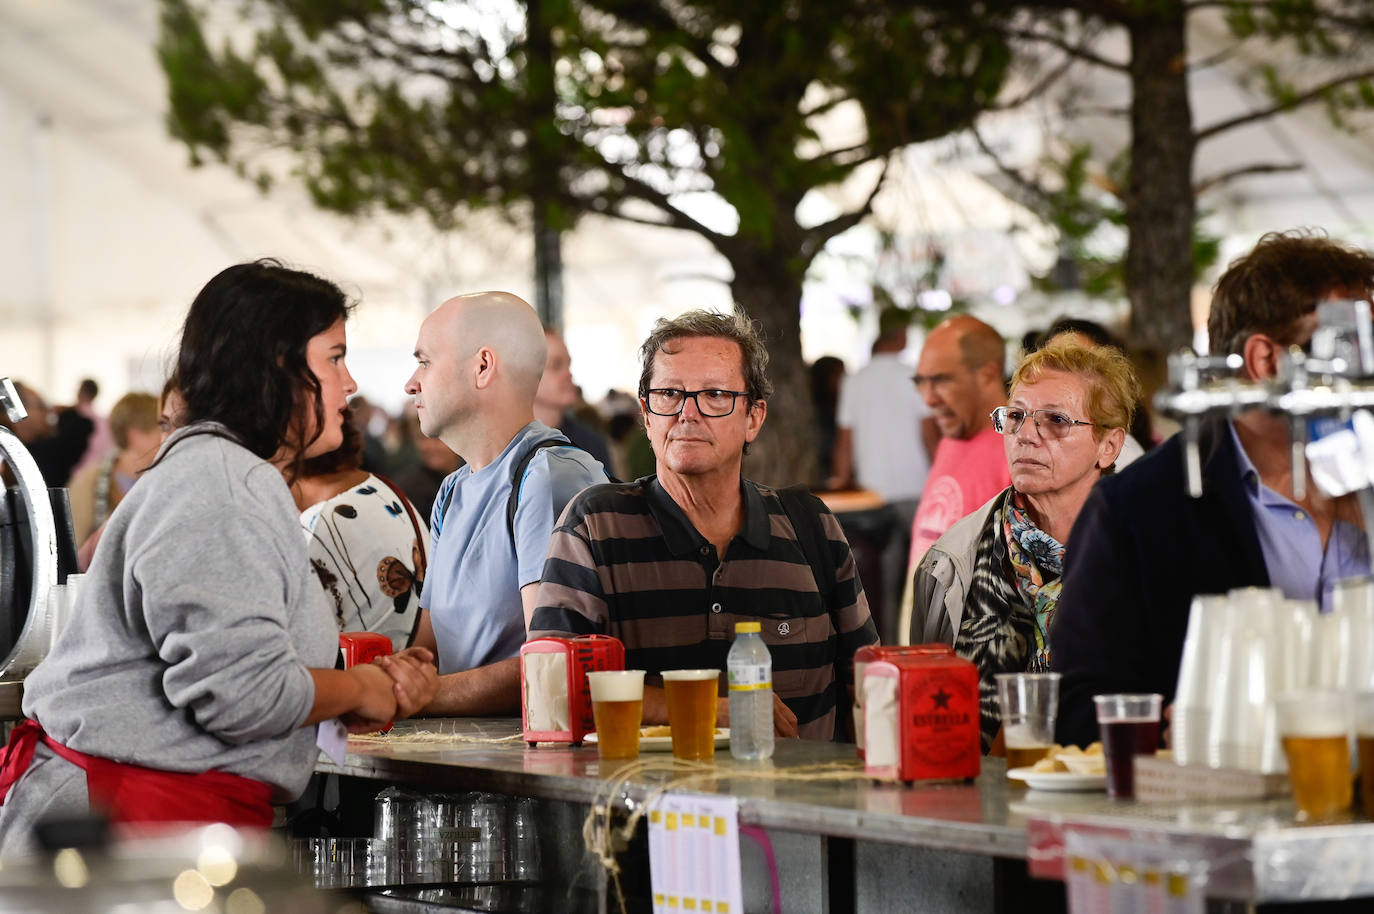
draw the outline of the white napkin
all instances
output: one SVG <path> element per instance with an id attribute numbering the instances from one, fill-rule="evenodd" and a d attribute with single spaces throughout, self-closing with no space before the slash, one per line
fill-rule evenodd
<path id="1" fill-rule="evenodd" d="M 569 708 L 567 655 L 563 653 L 532 653 L 525 653 L 522 658 L 522 686 L 524 690 L 526 714 L 526 728 L 533 731 L 566 731 L 571 729 Z"/>

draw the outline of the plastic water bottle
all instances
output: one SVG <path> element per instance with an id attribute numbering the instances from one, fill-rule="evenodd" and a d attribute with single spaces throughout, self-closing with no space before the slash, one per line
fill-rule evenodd
<path id="1" fill-rule="evenodd" d="M 771 656 L 760 635 L 760 622 L 740 622 L 735 625 L 736 636 L 727 656 L 727 667 L 729 684 L 730 746 L 732 757 L 743 760 L 770 759 L 774 749 L 774 725 Z"/>

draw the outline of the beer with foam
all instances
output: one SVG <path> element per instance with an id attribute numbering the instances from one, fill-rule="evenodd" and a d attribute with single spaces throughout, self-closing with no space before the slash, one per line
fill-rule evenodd
<path id="1" fill-rule="evenodd" d="M 1335 690 L 1311 690 L 1281 695 L 1276 703 L 1279 730 L 1288 762 L 1290 783 L 1299 819 L 1307 820 L 1328 818 L 1350 808 L 1353 798 L 1353 782 L 1349 749 L 1350 721 L 1348 697 L 1344 692 Z"/>
<path id="2" fill-rule="evenodd" d="M 639 754 L 639 730 L 641 725 L 644 670 L 622 670 L 591 672 L 587 674 L 597 735 L 598 755 L 604 759 L 636 759 Z"/>

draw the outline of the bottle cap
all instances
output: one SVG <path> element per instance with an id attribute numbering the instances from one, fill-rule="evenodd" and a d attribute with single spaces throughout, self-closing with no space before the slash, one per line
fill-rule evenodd
<path id="1" fill-rule="evenodd" d="M 759 622 L 738 622 L 735 626 L 735 630 L 737 634 L 748 633 L 758 633 L 762 630 Z"/>

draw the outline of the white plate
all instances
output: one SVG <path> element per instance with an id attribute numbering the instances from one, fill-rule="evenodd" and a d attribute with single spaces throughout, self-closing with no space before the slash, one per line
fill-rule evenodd
<path id="1" fill-rule="evenodd" d="M 670 752 L 672 748 L 671 736 L 640 736 L 640 752 Z M 729 746 L 730 728 L 715 728 L 715 747 L 720 748 L 725 748 Z M 586 735 L 584 743 L 595 746 L 598 741 L 598 733 L 593 732 Z"/>
<path id="2" fill-rule="evenodd" d="M 1077 792 L 1105 790 L 1106 782 L 1106 774 L 1078 774 L 1071 772 L 1050 772 L 1036 771 L 1031 767 L 1021 767 L 1006 772 L 1009 778 L 1023 782 L 1032 789 L 1046 791 Z"/>

